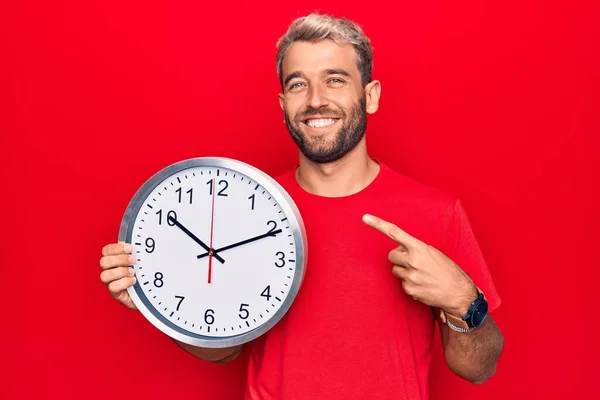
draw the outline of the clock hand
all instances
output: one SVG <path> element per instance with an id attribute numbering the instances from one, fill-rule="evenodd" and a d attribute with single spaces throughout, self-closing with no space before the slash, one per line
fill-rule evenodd
<path id="1" fill-rule="evenodd" d="M 264 234 L 248 239 L 217 249 L 214 249 L 213 252 L 219 252 L 227 250 L 252 242 L 268 237 L 274 237 L 283 230 L 279 229 L 274 231 L 270 231 Z M 198 259 L 205 257 L 209 255 L 209 253 L 204 253 L 197 256 L 197 260 Z"/>
<path id="2" fill-rule="evenodd" d="M 168 220 L 179 228 L 207 251 L 212 253 L 215 258 L 222 263 L 226 261 L 216 253 L 216 250 L 212 249 L 203 242 L 185 227 L 181 223 L 171 216 L 168 216 Z"/>
<path id="3" fill-rule="evenodd" d="M 212 279 L 212 260 L 214 251 L 213 247 L 212 248 L 213 244 L 214 218 L 215 198 L 215 194 L 216 190 L 211 190 L 213 191 L 212 196 L 212 201 L 211 224 L 210 241 L 209 245 L 212 250 L 213 251 L 209 251 L 209 256 L 208 277 L 208 284 L 210 284 Z M 213 177 L 213 180 L 211 188 L 217 189 L 215 187 L 215 180 Z"/>

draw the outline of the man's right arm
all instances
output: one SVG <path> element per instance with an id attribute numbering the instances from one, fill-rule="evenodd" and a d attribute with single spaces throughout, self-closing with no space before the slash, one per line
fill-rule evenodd
<path id="1" fill-rule="evenodd" d="M 243 352 L 243 345 L 225 348 L 204 348 L 191 345 L 175 340 L 176 343 L 183 349 L 189 353 L 201 359 L 219 364 L 224 364 L 235 360 Z"/>
<path id="2" fill-rule="evenodd" d="M 100 260 L 100 265 L 102 269 L 100 276 L 101 281 L 106 284 L 112 297 L 130 309 L 138 309 L 135 305 L 127 292 L 127 288 L 134 285 L 136 280 L 132 266 L 136 259 L 131 255 L 132 251 L 132 245 L 125 243 L 107 244 L 102 250 L 102 257 Z M 242 353 L 243 345 L 218 349 L 197 347 L 174 340 L 180 347 L 189 353 L 204 360 L 220 364 L 223 364 L 234 360 Z"/>

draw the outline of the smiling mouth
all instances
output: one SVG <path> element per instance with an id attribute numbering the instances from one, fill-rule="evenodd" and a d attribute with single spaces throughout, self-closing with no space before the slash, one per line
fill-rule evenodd
<path id="1" fill-rule="evenodd" d="M 305 120 L 302 122 L 312 128 L 325 128 L 332 125 L 337 122 L 340 118 L 312 118 Z"/>

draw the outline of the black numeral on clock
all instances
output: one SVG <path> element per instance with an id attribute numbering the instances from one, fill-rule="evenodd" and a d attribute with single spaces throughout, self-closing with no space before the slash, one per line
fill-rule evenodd
<path id="1" fill-rule="evenodd" d="M 281 268 L 285 266 L 285 262 L 284 257 L 285 259 L 285 254 L 282 252 L 280 251 L 276 253 L 276 256 L 278 256 L 278 261 L 274 263 L 276 267 Z M 280 261 L 281 263 L 281 264 L 279 263 Z"/>
<path id="2" fill-rule="evenodd" d="M 242 303 L 239 310 L 240 311 L 239 316 L 242 319 L 247 319 L 249 316 L 249 312 L 247 308 L 244 307 L 249 307 L 249 304 Z"/>
<path id="3" fill-rule="evenodd" d="M 145 241 L 146 249 L 144 250 L 148 253 L 152 253 L 155 249 L 155 242 L 153 238 L 152 237 L 148 237 Z"/>
<path id="4" fill-rule="evenodd" d="M 270 233 L 276 230 L 277 226 L 277 223 L 275 221 L 271 220 L 270 219 L 267 223 L 267 225 L 271 225 L 272 223 L 273 227 L 267 232 Z"/>
<path id="5" fill-rule="evenodd" d="M 255 206 L 255 194 L 252 195 L 247 198 L 250 200 L 251 200 L 251 210 L 254 210 Z"/>
<path id="6" fill-rule="evenodd" d="M 223 188 L 216 194 L 219 196 L 228 196 L 228 194 L 224 192 L 228 187 L 228 182 L 225 180 L 220 180 L 218 183 L 219 187 L 223 186 Z M 209 185 L 209 194 L 212 195 L 213 193 L 213 180 L 211 180 L 206 183 Z"/>
<path id="7" fill-rule="evenodd" d="M 204 318 L 205 322 L 209 325 L 212 325 L 214 322 L 214 310 L 210 309 L 208 309 L 205 313 Z"/>
<path id="8" fill-rule="evenodd" d="M 158 288 L 162 287 L 163 285 L 163 274 L 160 272 L 156 272 L 154 276 L 155 277 L 154 282 L 154 286 Z"/>
<path id="9" fill-rule="evenodd" d="M 193 194 L 193 188 L 192 188 L 186 192 L 184 192 L 189 194 L 189 204 L 192 204 Z M 178 193 L 178 200 L 180 204 L 182 201 L 182 189 L 181 187 L 175 191 Z"/>
<path id="10" fill-rule="evenodd" d="M 270 293 L 270 285 L 266 287 L 261 294 L 262 297 L 266 297 L 267 301 L 269 301 L 271 296 Z"/>
<path id="11" fill-rule="evenodd" d="M 179 299 L 176 309 L 176 311 L 179 311 L 180 306 L 185 297 L 183 296 L 175 296 L 175 298 Z"/>
<path id="12" fill-rule="evenodd" d="M 177 219 L 177 215 L 175 211 L 171 210 L 167 213 L 167 224 L 171 226 L 175 225 L 174 221 L 178 220 Z M 155 214 L 158 215 L 159 225 L 162 225 L 162 209 Z"/>

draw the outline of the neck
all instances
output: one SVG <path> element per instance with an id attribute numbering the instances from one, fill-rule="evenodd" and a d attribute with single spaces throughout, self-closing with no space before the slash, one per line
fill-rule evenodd
<path id="1" fill-rule="evenodd" d="M 375 178 L 379 172 L 380 166 L 373 160 L 369 157 L 366 147 L 366 139 L 364 136 L 357 146 L 342 158 L 334 162 L 325 164 L 317 163 L 309 160 L 300 152 L 299 166 L 296 172 L 296 178 L 300 186 L 305 190 L 310 193 L 326 197 L 340 197 L 352 195 L 362 190 L 370 184 Z"/>

